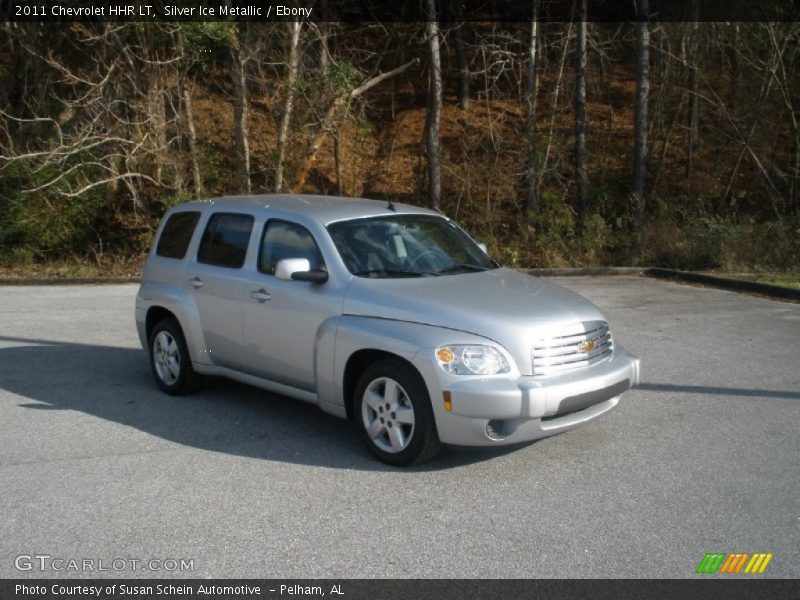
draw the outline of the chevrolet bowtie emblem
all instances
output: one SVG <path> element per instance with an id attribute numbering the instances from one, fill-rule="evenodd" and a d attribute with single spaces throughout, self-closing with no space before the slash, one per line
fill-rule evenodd
<path id="1" fill-rule="evenodd" d="M 586 340 L 588 341 L 581 342 L 578 346 L 578 351 L 582 353 L 586 353 L 587 354 L 593 351 L 596 347 L 596 340 Z"/>

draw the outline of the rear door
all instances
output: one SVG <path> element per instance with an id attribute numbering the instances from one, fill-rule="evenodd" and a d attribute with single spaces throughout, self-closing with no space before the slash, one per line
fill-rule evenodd
<path id="1" fill-rule="evenodd" d="M 235 369 L 243 368 L 242 299 L 246 282 L 246 275 L 244 267 L 255 220 L 252 214 L 234 211 L 212 212 L 206 222 L 195 259 L 189 263 L 184 273 L 184 284 L 193 295 L 196 301 L 206 344 L 205 350 L 213 363 Z"/>

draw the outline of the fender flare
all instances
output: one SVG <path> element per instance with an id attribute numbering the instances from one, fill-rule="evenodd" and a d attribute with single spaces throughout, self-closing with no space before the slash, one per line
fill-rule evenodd
<path id="1" fill-rule="evenodd" d="M 142 303 L 141 307 L 143 312 L 140 333 L 145 348 L 147 348 L 146 332 L 144 331 L 147 315 L 152 308 L 159 307 L 165 309 L 174 315 L 182 329 L 192 363 L 208 365 L 212 364 L 208 356 L 199 311 L 194 297 L 186 290 L 176 285 L 160 282 L 147 282 L 142 285 L 137 301 Z"/>
<path id="2" fill-rule="evenodd" d="M 344 315 L 327 320 L 320 328 L 316 341 L 315 354 L 315 372 L 319 404 L 322 409 L 342 417 L 347 417 L 347 401 L 344 392 L 346 370 L 353 355 L 362 350 L 373 350 L 399 357 L 412 365 L 417 354 L 424 349 L 447 344 L 494 344 L 489 339 L 469 333 L 437 326 L 373 317 Z"/>

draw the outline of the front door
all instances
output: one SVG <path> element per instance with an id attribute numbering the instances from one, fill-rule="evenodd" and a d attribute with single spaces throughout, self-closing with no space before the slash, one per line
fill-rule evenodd
<path id="1" fill-rule="evenodd" d="M 314 352 L 316 336 L 321 324 L 328 319 L 341 314 L 342 291 L 331 281 L 321 284 L 308 282 L 279 280 L 274 276 L 278 260 L 290 258 L 307 258 L 311 269 L 325 269 L 325 262 L 311 232 L 302 225 L 285 220 L 271 219 L 265 225 L 259 249 L 257 278 L 252 279 L 244 294 L 243 319 L 246 359 L 248 363 L 248 371 L 272 381 L 313 392 L 315 388 Z"/>

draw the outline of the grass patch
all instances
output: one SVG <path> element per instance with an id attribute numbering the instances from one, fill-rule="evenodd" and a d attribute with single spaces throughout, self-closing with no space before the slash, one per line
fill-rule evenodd
<path id="1" fill-rule="evenodd" d="M 74 259 L 52 262 L 16 261 L 0 261 L 0 278 L 18 279 L 67 279 L 140 276 L 144 256 L 125 258 L 108 258 L 98 261 L 82 261 Z"/>

